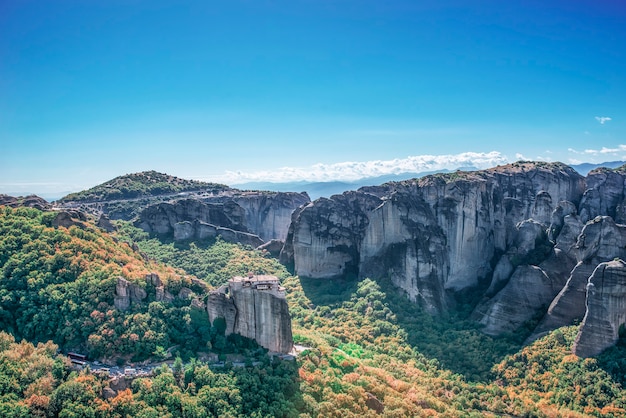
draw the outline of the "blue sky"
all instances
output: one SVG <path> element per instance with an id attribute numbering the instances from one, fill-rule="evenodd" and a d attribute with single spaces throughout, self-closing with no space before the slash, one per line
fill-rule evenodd
<path id="1" fill-rule="evenodd" d="M 382 174 L 408 168 L 487 166 L 523 158 L 570 162 L 597 162 L 626 159 L 626 5 L 621 1 L 372 1 L 368 0 L 302 1 L 210 1 L 110 0 L 105 2 L 1 0 L 0 9 L 0 192 L 53 194 L 87 188 L 121 174 L 153 169 L 183 177 L 232 183 L 255 180 L 330 180 Z"/>

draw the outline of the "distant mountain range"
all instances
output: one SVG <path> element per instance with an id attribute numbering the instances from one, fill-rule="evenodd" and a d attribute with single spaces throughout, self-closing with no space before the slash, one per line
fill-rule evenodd
<path id="1" fill-rule="evenodd" d="M 322 197 L 329 197 L 335 194 L 340 194 L 345 191 L 356 190 L 364 186 L 378 185 L 393 181 L 401 181 L 410 179 L 423 177 L 432 174 L 456 171 L 474 171 L 479 169 L 475 167 L 461 167 L 455 170 L 442 170 L 423 172 L 410 172 L 373 177 L 367 177 L 352 181 L 309 182 L 303 181 L 275 183 L 269 182 L 254 182 L 232 185 L 234 187 L 245 190 L 263 190 L 285 192 L 301 192 L 306 191 L 312 200 Z M 616 168 L 626 164 L 626 161 L 612 161 L 597 164 L 589 163 L 584 163 L 570 166 L 583 176 L 585 176 L 592 170 L 599 167 Z"/>
<path id="2" fill-rule="evenodd" d="M 626 161 L 612 161 L 610 162 L 605 162 L 597 164 L 587 163 L 583 163 L 575 165 L 569 165 L 573 168 L 579 173 L 584 176 L 585 176 L 591 171 L 596 168 L 601 167 L 605 167 L 613 169 L 621 166 L 626 164 Z"/>

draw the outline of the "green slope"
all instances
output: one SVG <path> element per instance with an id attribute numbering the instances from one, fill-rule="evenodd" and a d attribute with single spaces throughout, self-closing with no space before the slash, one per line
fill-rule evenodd
<path id="1" fill-rule="evenodd" d="M 618 375 L 623 354 L 619 347 L 603 359 L 581 359 L 569 354 L 575 328 L 560 329 L 527 347 L 520 348 L 511 341 L 490 339 L 459 318 L 436 319 L 424 314 L 383 280 L 337 281 L 300 280 L 264 253 L 219 241 L 210 244 L 181 246 L 155 241 L 126 223 L 114 237 L 89 224 L 57 229 L 50 226 L 54 214 L 30 209 L 0 208 L 0 328 L 24 340 L 16 343 L 9 334 L 0 333 L 0 416 L 185 417 L 229 416 L 236 417 L 318 417 L 501 416 L 574 417 L 593 416 L 620 417 L 626 413 L 626 396 Z M 157 271 L 173 292 L 186 283 L 186 274 L 193 274 L 217 284 L 249 270 L 280 276 L 287 291 L 296 342 L 307 347 L 294 362 L 258 357 L 259 364 L 215 369 L 194 360 L 177 361 L 172 370 L 163 368 L 153 377 L 136 379 L 127 389 L 111 394 L 108 381 L 88 373 L 70 373 L 66 362 L 56 356 L 50 338 L 63 347 L 84 347 L 93 355 L 145 358 L 171 344 L 178 344 L 182 357 L 190 358 L 209 344 L 250 356 L 254 350 L 244 341 L 220 337 L 212 327 L 202 327 L 204 312 L 194 312 L 188 302 L 163 303 L 152 300 L 121 313 L 112 307 L 114 283 L 120 275 L 140 285 L 146 272 Z M 165 260 L 176 265 L 171 268 L 153 259 Z M 25 340 L 43 343 L 36 347 Z"/>

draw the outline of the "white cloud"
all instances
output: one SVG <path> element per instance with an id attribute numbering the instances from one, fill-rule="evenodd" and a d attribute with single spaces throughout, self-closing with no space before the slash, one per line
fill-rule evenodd
<path id="1" fill-rule="evenodd" d="M 607 154 L 613 154 L 626 151 L 626 145 L 621 144 L 616 148 L 611 148 L 603 147 L 599 150 L 595 149 L 587 149 L 583 151 L 586 154 L 592 155 Z"/>
<path id="2" fill-rule="evenodd" d="M 311 182 L 344 181 L 352 181 L 364 178 L 393 174 L 426 172 L 447 169 L 451 170 L 462 167 L 475 167 L 479 169 L 484 169 L 508 162 L 507 158 L 497 151 L 485 153 L 468 152 L 448 155 L 428 155 L 410 156 L 404 159 L 382 160 L 359 162 L 351 161 L 332 164 L 319 163 L 309 167 L 284 167 L 269 171 L 246 172 L 240 171 L 228 171 L 222 176 L 211 178 L 210 180 L 230 184 L 236 184 L 259 181 L 280 182 L 306 181 Z"/>
<path id="3" fill-rule="evenodd" d="M 610 121 L 613 119 L 610 117 L 600 116 L 596 116 L 595 118 L 599 123 L 603 125 L 606 122 Z"/>

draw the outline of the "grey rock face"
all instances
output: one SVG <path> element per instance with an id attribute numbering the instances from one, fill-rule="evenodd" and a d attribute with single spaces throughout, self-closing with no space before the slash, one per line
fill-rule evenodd
<path id="1" fill-rule="evenodd" d="M 116 287 L 114 299 L 114 306 L 119 310 L 123 311 L 127 310 L 130 306 L 130 296 L 128 290 L 129 282 L 125 279 L 121 277 L 118 277 Z"/>
<path id="2" fill-rule="evenodd" d="M 291 240 L 284 250 L 285 254 L 292 253 L 296 274 L 306 277 L 321 278 L 329 278 L 358 273 L 360 245 L 362 237 L 369 221 L 366 213 L 380 205 L 381 200 L 372 195 L 353 192 L 347 192 L 342 195 L 333 196 L 333 199 L 320 198 L 314 203 L 310 203 L 298 212 L 298 217 L 292 221 L 293 234 L 290 234 Z M 285 256 L 281 255 L 281 259 L 290 262 Z"/>
<path id="3" fill-rule="evenodd" d="M 122 277 L 118 277 L 116 285 L 114 300 L 114 306 L 118 309 L 124 311 L 130 308 L 131 302 L 137 303 L 142 301 L 148 296 L 144 289 Z"/>
<path id="4" fill-rule="evenodd" d="M 505 288 L 492 298 L 486 310 L 479 321 L 484 327 L 483 332 L 490 335 L 499 335 L 506 332 L 511 332 L 517 329 L 532 318 L 539 311 L 546 308 L 561 287 L 563 283 L 548 276 L 544 270 L 536 266 L 525 265 L 518 267 Z"/>
<path id="5" fill-rule="evenodd" d="M 432 312 L 441 312 L 448 304 L 446 293 L 475 286 L 481 278 L 487 278 L 493 273 L 494 257 L 507 252 L 519 233 L 517 223 L 531 218 L 546 230 L 552 222 L 552 214 L 561 201 L 578 202 L 584 190 L 584 179 L 569 167 L 562 164 L 517 163 L 484 171 L 430 176 L 421 179 L 366 188 L 325 199 L 319 199 L 300 210 L 294 218 L 283 252 L 285 262 L 291 255 L 297 275 L 319 278 L 326 278 L 350 274 L 366 277 L 389 277 L 414 300 L 418 301 Z M 499 272 L 505 282 L 509 273 L 503 265 Z"/>
<path id="6" fill-rule="evenodd" d="M 258 344 L 274 352 L 286 353 L 290 352 L 293 346 L 290 317 L 284 289 L 280 287 L 278 279 L 273 276 L 256 276 L 247 278 L 237 277 L 230 280 L 228 285 L 210 293 L 207 303 L 207 311 L 211 322 L 215 324 L 216 319 L 223 318 L 226 325 L 226 335 L 234 333 L 257 341 Z"/>
<path id="7" fill-rule="evenodd" d="M 199 221 L 204 223 L 247 232 L 243 220 L 245 215 L 243 209 L 232 202 L 224 204 L 209 204 L 193 199 L 187 199 L 172 203 L 161 203 L 156 205 L 150 206 L 141 212 L 140 217 L 136 224 L 147 232 L 159 234 L 171 234 L 175 232 L 175 225 L 184 222 L 190 222 Z M 183 224 L 179 229 L 179 236 L 184 236 L 189 233 L 190 229 Z"/>
<path id="8" fill-rule="evenodd" d="M 359 268 L 362 276 L 381 277 L 387 274 L 394 284 L 405 291 L 411 301 L 418 301 L 430 312 L 443 312 L 446 308 L 446 301 L 444 297 L 444 273 L 447 269 L 446 244 L 444 233 L 437 224 L 433 214 L 426 202 L 420 199 L 411 199 L 403 193 L 397 191 L 368 213 L 368 221 L 362 238 L 359 261 Z"/>
<path id="9" fill-rule="evenodd" d="M 148 232 L 163 235 L 173 234 L 175 241 L 200 240 L 220 236 L 228 242 L 237 242 L 255 247 L 261 245 L 267 240 L 275 239 L 284 240 L 287 235 L 291 215 L 295 209 L 301 205 L 309 202 L 307 194 L 289 193 L 240 192 L 234 196 L 223 196 L 200 199 L 184 199 L 173 202 L 161 203 L 150 206 L 143 210 L 135 224 Z"/>
<path id="10" fill-rule="evenodd" d="M 519 233 L 509 251 L 501 258 L 496 267 L 490 288 L 486 293 L 489 298 L 478 305 L 472 315 L 473 319 L 484 325 L 483 331 L 490 335 L 499 335 L 506 332 L 512 332 L 537 316 L 545 312 L 550 303 L 563 287 L 575 262 L 564 252 L 558 248 L 552 248 L 548 244 L 547 234 L 541 225 L 533 221 L 523 221 L 518 226 Z M 507 273 L 514 271 L 509 280 Z"/>
<path id="11" fill-rule="evenodd" d="M 273 256 L 278 257 L 284 245 L 284 242 L 276 239 L 273 239 L 257 247 L 257 249 L 262 251 L 266 251 L 272 255 Z"/>
<path id="12" fill-rule="evenodd" d="M 626 170 L 623 167 L 615 170 L 604 168 L 595 169 L 589 173 L 586 179 L 587 189 L 585 192 L 580 205 L 580 213 L 582 221 L 586 222 L 598 216 L 610 216 L 618 222 L 622 223 L 626 222 L 626 218 L 623 217 L 624 211 L 623 211 L 625 195 Z"/>
<path id="13" fill-rule="evenodd" d="M 216 291 L 210 292 L 207 299 L 207 311 L 209 320 L 214 327 L 216 324 L 216 319 L 221 318 L 225 321 L 225 335 L 229 335 L 234 333 L 237 316 L 237 310 L 233 301 L 226 292 L 228 286 L 224 286 Z"/>
<path id="14" fill-rule="evenodd" d="M 626 258 L 626 226 L 615 223 L 612 218 L 606 216 L 596 218 L 588 222 L 582 230 L 572 251 L 578 262 L 573 269 L 566 284 L 552 302 L 545 316 L 539 324 L 531 339 L 536 338 L 553 329 L 570 324 L 577 320 L 581 320 L 586 312 L 585 300 L 587 292 L 588 279 L 599 264 L 618 258 Z"/>
<path id="15" fill-rule="evenodd" d="M 305 193 L 295 193 L 291 192 L 273 193 L 247 192 L 233 197 L 233 201 L 245 210 L 245 222 L 248 229 L 265 241 L 276 239 L 284 241 L 287 235 L 292 213 L 297 208 L 310 202 L 309 196 Z"/>
<path id="16" fill-rule="evenodd" d="M 602 291 L 595 273 L 591 282 L 589 278 L 599 264 L 618 258 L 626 259 L 626 227 L 618 222 L 626 222 L 626 168 L 595 170 L 585 179 L 562 164 L 517 163 L 479 172 L 429 176 L 422 179 L 365 188 L 328 199 L 320 199 L 294 212 L 291 227 L 280 259 L 292 263 L 297 274 L 319 278 L 352 275 L 363 277 L 388 277 L 412 299 L 432 313 L 444 312 L 450 304 L 450 291 L 462 291 L 475 285 L 483 278 L 491 280 L 483 300 L 473 313 L 473 318 L 483 325 L 484 332 L 494 335 L 515 331 L 527 323 L 545 314 L 531 340 L 553 329 L 587 317 L 591 323 L 598 324 L 597 314 L 602 319 L 600 343 L 589 349 L 590 342 L 596 335 L 588 330 L 581 334 L 575 350 L 587 356 L 615 342 L 617 329 L 623 322 L 620 290 L 615 286 Z M 608 293 L 617 295 L 614 302 L 592 302 L 594 296 Z M 622 275 L 619 269 L 610 277 Z M 590 312 L 595 305 L 599 314 Z M 615 308 L 607 311 L 607 304 Z"/>
<path id="17" fill-rule="evenodd" d="M 589 279 L 587 286 L 586 313 L 573 347 L 574 354 L 583 357 L 595 356 L 616 343 L 619 337 L 619 326 L 626 324 L 626 263 L 620 259 L 598 265 Z"/>

